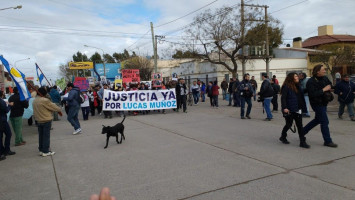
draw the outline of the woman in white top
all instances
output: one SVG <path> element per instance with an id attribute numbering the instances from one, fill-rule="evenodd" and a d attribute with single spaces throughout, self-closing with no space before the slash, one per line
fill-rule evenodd
<path id="1" fill-rule="evenodd" d="M 89 96 L 87 95 L 87 91 L 85 90 L 86 91 L 82 91 L 82 95 L 83 94 L 85 99 L 84 101 L 81 105 L 81 106 L 83 117 L 84 122 L 86 120 L 88 120 L 89 112 L 90 114 L 90 109 Z"/>

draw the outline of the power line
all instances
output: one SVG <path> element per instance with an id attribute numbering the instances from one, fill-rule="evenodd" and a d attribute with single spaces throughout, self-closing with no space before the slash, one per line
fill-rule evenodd
<path id="1" fill-rule="evenodd" d="M 130 32 L 122 32 L 104 31 L 98 31 L 92 30 L 78 29 L 62 28 L 58 28 L 40 27 L 22 26 L 4 25 L 0 25 L 0 29 L 1 27 L 10 28 L 22 28 L 26 30 L 26 29 L 30 30 L 35 29 L 33 30 L 40 29 L 38 30 L 44 29 L 51 30 L 64 31 L 87 32 L 104 33 L 120 34 L 131 35 L 145 35 L 143 34 L 134 33 Z"/>
<path id="2" fill-rule="evenodd" d="M 308 1 L 309 0 L 305 0 L 300 2 L 299 2 L 286 7 L 280 9 L 272 12 L 270 13 L 268 14 L 270 14 L 281 11 L 294 6 L 301 4 Z"/>
<path id="3" fill-rule="evenodd" d="M 127 50 L 131 48 L 129 47 L 131 47 L 135 44 L 140 40 L 143 39 L 144 36 L 147 35 L 150 31 L 150 29 L 148 29 L 148 31 L 144 34 L 143 35 L 142 37 L 141 37 L 128 47 L 126 48 Z"/>
<path id="4" fill-rule="evenodd" d="M 172 23 L 179 20 L 192 14 L 199 11 L 200 10 L 201 10 L 206 7 L 207 7 L 212 4 L 218 1 L 219 0 L 214 0 L 216 1 L 211 2 L 208 4 L 198 9 L 188 13 L 188 14 L 185 15 L 180 17 L 173 20 L 160 25 L 154 27 L 154 28 L 158 28 L 165 25 Z"/>

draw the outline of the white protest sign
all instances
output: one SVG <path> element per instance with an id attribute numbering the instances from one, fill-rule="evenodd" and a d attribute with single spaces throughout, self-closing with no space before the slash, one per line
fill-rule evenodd
<path id="1" fill-rule="evenodd" d="M 112 111 L 135 110 L 149 110 L 170 109 L 177 108 L 176 96 L 175 89 L 169 90 L 147 90 L 125 91 L 118 91 L 104 90 L 103 107 L 103 111 Z"/>

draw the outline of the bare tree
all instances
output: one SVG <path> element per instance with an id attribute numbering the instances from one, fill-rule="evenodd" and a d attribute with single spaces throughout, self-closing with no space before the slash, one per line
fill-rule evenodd
<path id="1" fill-rule="evenodd" d="M 66 81 L 70 81 L 72 76 L 72 72 L 69 69 L 69 68 L 68 64 L 60 64 L 59 69 L 60 76 L 65 78 Z"/>
<path id="2" fill-rule="evenodd" d="M 224 7 L 216 9 L 215 11 L 208 10 L 195 17 L 193 24 L 188 28 L 186 32 L 189 37 L 199 42 L 199 47 L 194 46 L 194 51 L 200 57 L 207 60 L 211 63 L 221 65 L 231 72 L 233 77 L 236 77 L 238 68 L 238 62 L 236 61 L 243 59 L 239 52 L 245 45 L 250 45 L 251 40 L 246 37 L 248 30 L 256 29 L 254 27 L 260 27 L 261 22 L 252 19 L 259 19 L 262 15 L 262 10 L 258 9 L 245 9 L 244 15 L 245 21 L 241 21 L 240 7 L 233 8 L 231 7 Z"/>
<path id="3" fill-rule="evenodd" d="M 123 68 L 126 69 L 139 69 L 140 73 L 140 76 L 141 80 L 146 81 L 150 80 L 151 78 L 151 74 L 153 70 L 153 65 L 151 60 L 144 57 L 136 56 L 137 57 L 132 57 L 128 59 L 123 62 Z"/>

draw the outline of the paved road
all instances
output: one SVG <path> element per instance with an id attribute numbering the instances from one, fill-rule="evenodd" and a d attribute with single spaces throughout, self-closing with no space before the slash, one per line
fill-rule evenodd
<path id="1" fill-rule="evenodd" d="M 154 113 L 147 116 L 128 116 L 125 122 L 126 130 L 126 141 L 117 145 L 112 138 L 108 147 L 104 150 L 105 136 L 100 133 L 102 125 L 114 125 L 122 118 L 104 119 L 100 116 L 95 116 L 86 121 L 81 121 L 83 133 L 79 135 L 71 135 L 73 129 L 65 119 L 53 123 L 53 130 L 51 134 L 51 148 L 58 153 L 52 157 L 40 157 L 37 150 L 38 140 L 35 127 L 24 126 L 24 135 L 27 145 L 11 148 L 18 153 L 0 162 L 0 200 L 7 200 L 55 200 L 88 199 L 91 193 L 98 193 L 103 186 L 110 187 L 114 195 L 120 200 L 145 199 L 187 199 L 196 200 L 221 199 L 225 200 L 246 199 L 354 199 L 355 195 L 355 134 L 354 130 L 355 124 L 347 119 L 337 120 L 335 105 L 331 106 L 329 114 L 331 133 L 334 141 L 340 145 L 336 149 L 324 147 L 319 127 L 309 133 L 307 140 L 312 149 L 302 149 L 298 147 L 299 142 L 297 134 L 289 133 L 289 145 L 282 144 L 278 140 L 284 122 L 280 113 L 274 113 L 275 120 L 268 122 L 263 121 L 264 117 L 260 104 L 255 101 L 250 120 L 243 120 L 239 118 L 240 109 L 226 106 L 227 102 L 220 102 L 221 106 L 218 110 L 210 108 L 207 102 L 188 108 L 188 113 L 174 113 L 170 111 L 166 114 Z M 311 120 L 305 118 L 305 123 Z"/>

